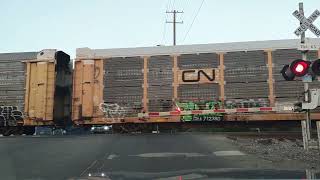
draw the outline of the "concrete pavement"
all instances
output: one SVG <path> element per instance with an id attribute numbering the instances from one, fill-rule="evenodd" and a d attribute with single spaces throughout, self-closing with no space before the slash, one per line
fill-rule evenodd
<path id="1" fill-rule="evenodd" d="M 263 178 L 276 172 L 264 169 L 277 169 L 273 163 L 242 152 L 226 138 L 222 135 L 198 134 L 139 134 L 135 135 L 96 135 L 74 136 L 42 136 L 0 137 L 0 159 L 1 179 L 64 179 L 91 178 L 88 176 L 108 176 L 114 179 L 128 178 L 133 179 L 174 178 L 179 177 L 195 179 L 195 178 L 222 177 L 226 174 L 244 178 L 246 176 L 264 174 Z M 277 171 L 278 177 L 305 177 L 305 170 L 297 171 L 285 171 L 281 172 Z"/>

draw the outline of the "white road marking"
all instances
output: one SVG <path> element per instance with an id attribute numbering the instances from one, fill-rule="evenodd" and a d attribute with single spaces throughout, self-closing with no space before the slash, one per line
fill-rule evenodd
<path id="1" fill-rule="evenodd" d="M 206 154 L 196 153 L 177 153 L 166 152 L 162 153 L 146 153 L 134 155 L 131 156 L 135 156 L 147 158 L 153 158 L 170 157 L 178 156 L 193 157 L 200 157 L 207 156 Z"/>
<path id="2" fill-rule="evenodd" d="M 83 171 L 82 172 L 80 175 L 80 177 L 84 175 L 87 171 L 97 163 L 97 160 L 94 161 Z"/>
<path id="3" fill-rule="evenodd" d="M 31 135 L 33 136 L 27 136 L 29 137 L 36 138 L 45 137 L 49 137 L 47 136 L 35 135 Z"/>
<path id="4" fill-rule="evenodd" d="M 109 160 L 111 160 L 119 156 L 115 154 L 111 154 L 106 158 Z"/>
<path id="5" fill-rule="evenodd" d="M 144 158 L 157 158 L 174 157 L 182 157 L 180 156 L 187 157 L 208 157 L 213 155 L 211 154 L 193 153 L 182 153 L 168 152 L 165 152 L 161 153 L 145 153 L 133 155 L 129 155 L 127 156 L 132 156 Z M 245 154 L 239 151 L 235 150 L 234 151 L 230 150 L 232 151 L 217 151 L 212 153 L 216 156 L 236 156 L 245 155 Z M 120 156 L 115 154 L 111 154 L 107 156 L 106 159 L 111 160 L 117 158 L 121 157 Z"/>
<path id="6" fill-rule="evenodd" d="M 217 151 L 212 153 L 215 155 L 218 156 L 238 156 L 245 155 L 245 154 L 239 151 Z"/>
<path id="7" fill-rule="evenodd" d="M 208 177 L 205 175 L 194 173 L 190 173 L 192 174 L 187 174 L 179 176 L 174 176 L 163 178 L 155 179 L 158 180 L 170 180 L 185 179 L 191 179 L 189 180 L 196 179 L 204 179 Z"/>

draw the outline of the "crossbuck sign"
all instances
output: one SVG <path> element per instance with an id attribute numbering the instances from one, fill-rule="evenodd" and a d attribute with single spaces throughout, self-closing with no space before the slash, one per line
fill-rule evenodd
<path id="1" fill-rule="evenodd" d="M 311 31 L 318 37 L 320 36 L 320 31 L 316 26 L 312 24 L 320 15 L 320 12 L 317 10 L 316 10 L 307 18 L 297 10 L 293 12 L 293 16 L 297 18 L 301 23 L 301 25 L 293 32 L 298 36 L 299 36 L 308 29 Z"/>

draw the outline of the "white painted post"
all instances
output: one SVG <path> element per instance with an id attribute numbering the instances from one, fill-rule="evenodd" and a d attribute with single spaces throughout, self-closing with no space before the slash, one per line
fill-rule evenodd
<path id="1" fill-rule="evenodd" d="M 316 121 L 317 130 L 318 144 L 318 149 L 320 152 L 320 121 Z"/>
<path id="2" fill-rule="evenodd" d="M 302 120 L 301 123 L 302 130 L 303 144 L 305 150 L 309 150 L 307 132 L 307 124 L 306 120 Z"/>

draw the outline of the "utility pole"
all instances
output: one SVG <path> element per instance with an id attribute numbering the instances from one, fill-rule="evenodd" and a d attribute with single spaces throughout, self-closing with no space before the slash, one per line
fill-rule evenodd
<path id="1" fill-rule="evenodd" d="M 177 22 L 176 19 L 176 14 L 179 13 L 183 13 L 183 11 L 180 11 L 175 10 L 171 11 L 166 11 L 166 13 L 172 13 L 173 15 L 173 21 L 166 21 L 166 23 L 172 23 L 173 25 L 173 44 L 175 47 L 176 43 L 176 24 L 178 23 L 181 24 L 183 23 L 183 21 L 179 21 Z"/>
<path id="2" fill-rule="evenodd" d="M 309 148 L 309 144 L 311 137 L 311 125 L 310 110 L 307 110 L 306 113 L 306 120 L 305 124 L 302 122 L 305 127 L 306 135 L 305 140 L 306 138 L 305 147 L 308 151 Z M 306 79 L 304 82 L 304 98 L 305 102 L 308 102 L 309 100 L 309 85 Z M 307 50 L 301 50 L 302 58 L 302 60 L 308 60 L 307 57 Z M 303 15 L 304 15 L 304 11 L 303 4 L 301 1 L 299 4 L 299 12 Z M 305 42 L 305 33 L 304 31 L 301 35 L 301 43 L 304 44 Z M 300 21 L 300 25 L 302 24 Z M 305 76 L 309 76 L 311 75 L 307 75 Z"/>

